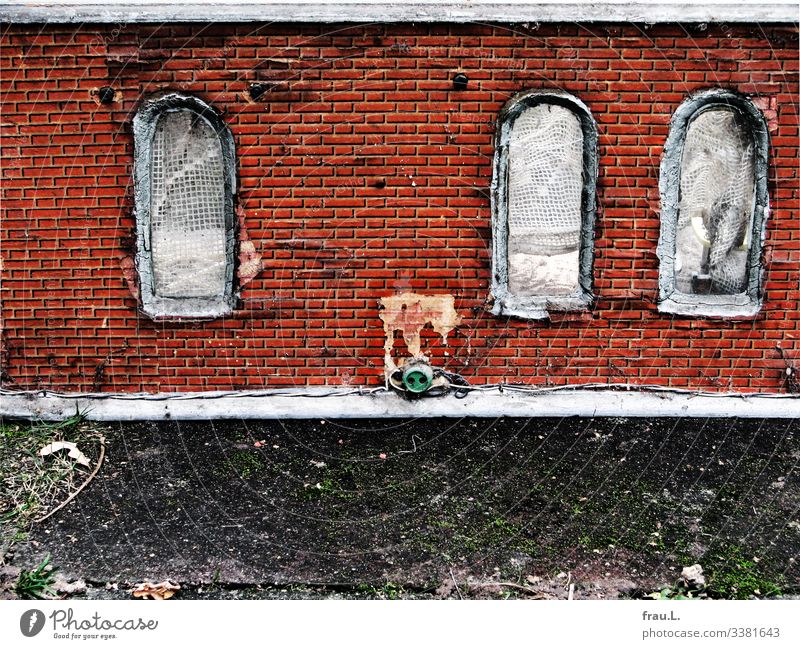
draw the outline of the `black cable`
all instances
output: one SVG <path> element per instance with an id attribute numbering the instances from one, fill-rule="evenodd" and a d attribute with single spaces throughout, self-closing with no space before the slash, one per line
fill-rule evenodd
<path id="1" fill-rule="evenodd" d="M 451 386 L 455 385 L 460 386 L 468 386 L 470 385 L 466 378 L 456 373 L 449 372 L 442 369 L 435 371 L 447 380 Z M 458 399 L 463 399 L 469 394 L 470 390 L 461 388 L 455 390 L 454 397 Z"/>

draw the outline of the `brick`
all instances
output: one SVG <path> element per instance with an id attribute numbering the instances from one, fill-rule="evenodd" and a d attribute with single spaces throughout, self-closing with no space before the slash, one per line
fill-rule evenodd
<path id="1" fill-rule="evenodd" d="M 576 25 L 541 25 L 532 36 L 489 25 L 359 25 L 334 35 L 320 34 L 313 25 L 280 25 L 253 32 L 249 26 L 127 25 L 110 40 L 95 27 L 8 26 L 1 55 L 3 116 L 2 258 L 3 345 L 12 352 L 6 370 L 17 388 L 92 390 L 96 362 L 121 349 L 107 366 L 105 390 L 151 392 L 337 384 L 345 370 L 354 385 L 382 385 L 384 336 L 377 301 L 400 291 L 454 295 L 463 321 L 444 344 L 428 327 L 422 337 L 435 362 L 471 357 L 461 372 L 476 384 L 513 380 L 532 385 L 609 381 L 720 391 L 784 391 L 776 347 L 800 364 L 798 158 L 797 49 L 780 29 L 743 25 L 711 26 L 695 39 L 674 25 L 653 26 L 645 39 L 636 26 L 612 26 L 596 34 Z M 233 133 L 238 157 L 240 218 L 263 269 L 242 287 L 240 304 L 230 317 L 211 322 L 154 322 L 140 313 L 125 278 L 133 279 L 129 256 L 134 235 L 131 119 L 143 97 L 168 88 L 194 94 L 218 107 Z M 764 311 L 754 320 L 719 321 L 665 316 L 657 311 L 659 211 L 658 171 L 670 117 L 689 92 L 721 85 L 751 94 L 768 121 L 772 145 Z M 564 88 L 587 102 L 599 124 L 600 154 L 594 283 L 598 301 L 590 312 L 556 314 L 544 323 L 493 317 L 484 310 L 490 282 L 490 199 L 494 131 L 501 106 L 517 91 Z M 97 105 L 89 91 L 107 82 L 122 93 L 123 102 L 109 107 Z M 451 75 L 462 68 L 470 79 L 468 91 L 453 92 Z M 273 85 L 254 103 L 245 90 L 255 80 Z"/>

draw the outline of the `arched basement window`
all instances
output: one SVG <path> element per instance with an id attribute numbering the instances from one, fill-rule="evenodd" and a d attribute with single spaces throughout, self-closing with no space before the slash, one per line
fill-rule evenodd
<path id="1" fill-rule="evenodd" d="M 196 98 L 174 93 L 145 103 L 134 119 L 135 149 L 135 186 L 137 233 L 137 264 L 143 310 L 152 317 L 217 317 L 230 312 L 233 304 L 234 213 L 233 200 L 235 189 L 234 147 L 230 132 L 214 109 Z"/>
<path id="2" fill-rule="evenodd" d="M 768 135 L 763 116 L 749 99 L 733 92 L 718 90 L 699 94 L 682 103 L 673 117 L 661 164 L 660 186 L 661 200 L 661 234 L 658 249 L 660 264 L 659 287 L 659 310 L 670 313 L 722 317 L 755 315 L 761 306 L 762 247 L 768 208 L 767 177 Z"/>
<path id="3" fill-rule="evenodd" d="M 535 319 L 548 318 L 550 310 L 580 310 L 588 308 L 592 300 L 592 274 L 597 158 L 596 153 L 597 133 L 595 123 L 588 108 L 576 98 L 562 93 L 527 92 L 512 98 L 502 110 L 498 122 L 492 188 L 493 250 L 493 314 Z"/>

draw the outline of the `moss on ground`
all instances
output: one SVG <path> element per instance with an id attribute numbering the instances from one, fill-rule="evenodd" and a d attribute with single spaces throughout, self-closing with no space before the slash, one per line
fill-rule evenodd
<path id="1" fill-rule="evenodd" d="M 258 453 L 246 450 L 236 449 L 226 456 L 223 465 L 223 469 L 231 470 L 241 478 L 246 480 L 261 473 L 265 468 L 265 463 Z"/>
<path id="2" fill-rule="evenodd" d="M 682 566 L 701 563 L 708 578 L 710 597 L 766 597 L 791 592 L 798 568 L 788 560 L 798 554 L 800 525 L 794 526 L 799 496 L 795 474 L 797 424 L 782 421 L 746 422 L 735 420 L 589 420 L 570 418 L 558 420 L 358 421 L 320 423 L 315 421 L 138 423 L 115 426 L 112 454 L 102 475 L 115 492 L 131 494 L 124 502 L 108 502 L 105 490 L 88 490 L 80 506 L 90 521 L 136 520 L 127 534 L 151 534 L 136 541 L 144 547 L 154 538 L 188 539 L 180 549 L 193 565 L 219 564 L 215 548 L 234 548 L 244 571 L 255 567 L 269 574 L 294 575 L 299 570 L 335 583 L 381 589 L 387 584 L 404 584 L 381 595 L 402 594 L 453 568 L 481 575 L 498 574 L 510 580 L 569 571 L 579 579 L 597 578 L 587 566 L 599 566 L 613 578 L 634 580 L 650 591 L 675 583 Z M 110 553 L 131 543 L 114 524 L 99 529 Z M 64 525 L 54 525 L 54 535 L 76 534 L 82 524 L 66 515 Z M 254 542 L 242 547 L 240 540 L 243 529 Z M 124 555 L 104 561 L 128 562 Z"/>
<path id="3" fill-rule="evenodd" d="M 726 599 L 744 599 L 780 596 L 785 586 L 785 576 L 768 563 L 764 564 L 758 556 L 754 555 L 752 548 L 744 549 L 737 545 L 721 543 L 708 553 L 704 558 L 708 579 L 707 592 L 714 597 Z"/>

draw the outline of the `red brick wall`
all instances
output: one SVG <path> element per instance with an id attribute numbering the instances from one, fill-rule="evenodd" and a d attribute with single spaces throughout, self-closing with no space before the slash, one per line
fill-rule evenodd
<path id="1" fill-rule="evenodd" d="M 707 390 L 782 391 L 786 362 L 800 363 L 800 212 L 798 208 L 798 70 L 796 30 L 763 26 L 596 26 L 226 25 L 162 26 L 12 26 L 2 35 L 2 227 L 4 372 L 8 387 L 116 391 L 167 391 L 383 383 L 384 334 L 378 308 L 378 298 L 404 291 L 453 295 L 463 320 L 446 345 L 427 327 L 422 341 L 433 363 L 466 376 L 472 383 L 519 382 L 535 385 L 598 382 L 653 384 Z M 221 110 L 237 145 L 243 225 L 262 258 L 263 270 L 241 290 L 240 306 L 231 317 L 209 322 L 156 322 L 140 314 L 126 279 L 133 247 L 131 118 L 144 96 L 168 89 L 194 94 Z M 769 120 L 772 140 L 769 188 L 772 210 L 767 230 L 765 307 L 756 319 L 738 322 L 667 316 L 657 313 L 658 168 L 671 114 L 692 90 L 727 87 L 751 94 Z M 496 318 L 485 311 L 490 275 L 490 215 L 488 188 L 491 179 L 494 123 L 501 107 L 512 94 L 533 88 L 562 88 L 586 102 L 598 122 L 600 147 L 595 272 L 596 307 L 588 314 L 554 315 L 552 322 Z M 122 94 L 111 107 L 97 103 L 94 90 L 107 84 Z M 271 90 L 254 103 L 246 92 L 250 82 L 272 83 Z M 469 90 L 454 93 L 451 79 L 458 70 L 469 75 Z"/>

